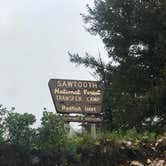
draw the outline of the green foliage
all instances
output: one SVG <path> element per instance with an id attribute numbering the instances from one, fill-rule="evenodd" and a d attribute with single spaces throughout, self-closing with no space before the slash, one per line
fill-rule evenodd
<path id="1" fill-rule="evenodd" d="M 44 111 L 43 114 L 41 121 L 41 126 L 38 130 L 38 139 L 39 147 L 44 150 L 49 151 L 60 151 L 64 144 L 66 137 L 66 131 L 64 126 L 64 122 L 62 116 L 56 114 L 52 112 L 48 112 Z"/>
<path id="2" fill-rule="evenodd" d="M 89 148 L 95 144 L 96 142 L 97 141 L 93 138 L 92 137 L 90 134 L 85 133 L 80 137 L 79 138 L 79 147 L 84 148 Z"/>
<path id="3" fill-rule="evenodd" d="M 40 158 L 40 164 L 44 165 L 46 162 L 46 166 L 51 163 L 59 165 L 75 164 L 78 165 L 82 162 L 82 165 L 102 165 L 103 163 L 106 165 L 120 165 L 113 161 L 123 161 L 124 154 L 129 155 L 127 154 L 140 155 L 140 151 L 143 155 L 145 154 L 152 155 L 152 152 L 158 154 L 158 156 L 163 153 L 162 148 L 160 149 L 164 144 L 165 135 L 159 135 L 150 131 L 139 132 L 134 128 L 126 131 L 121 129 L 117 130 L 109 131 L 99 134 L 95 140 L 87 133 L 80 135 L 72 137 L 67 136 L 66 128 L 65 130 L 64 125 L 63 117 L 52 112 L 43 112 L 43 115 L 41 119 L 41 126 L 35 130 L 32 126 L 35 121 L 35 116 L 27 113 L 21 114 L 11 111 L 7 111 L 7 109 L 1 106 L 2 111 L 1 116 L 1 121 L 4 124 L 2 132 L 2 140 L 9 141 L 9 144 L 1 144 L 1 150 L 2 154 L 10 153 L 10 158 L 15 161 L 16 159 L 20 164 L 20 158 L 28 162 L 32 162 L 28 159 L 30 159 L 36 155 Z M 156 147 L 156 151 L 152 150 L 152 145 Z M 7 160 L 4 161 L 7 163 Z M 4 160 L 2 157 L 2 161 Z"/>
<path id="4" fill-rule="evenodd" d="M 131 141 L 133 143 L 137 143 L 135 144 L 145 141 L 151 142 L 154 141 L 156 138 L 156 133 L 151 132 L 147 131 L 141 132 L 137 132 L 137 131 L 134 127 L 133 129 L 127 130 L 126 131 L 122 130 L 115 131 L 109 132 L 104 133 L 100 135 L 98 139 L 102 142 L 105 140 L 105 141 L 120 142 L 118 143 L 122 142 Z"/>
<path id="5" fill-rule="evenodd" d="M 166 42 L 166 23 L 165 19 L 166 15 L 165 11 L 166 9 L 166 5 L 164 1 L 160 1 L 120 0 L 94 0 L 94 8 L 88 7 L 88 15 L 83 15 L 83 19 L 88 26 L 87 30 L 92 34 L 100 36 L 106 48 L 110 62 L 102 63 L 101 58 L 97 59 L 87 54 L 85 57 L 81 57 L 77 54 L 73 54 L 69 53 L 71 62 L 88 67 L 92 68 L 99 77 L 99 79 L 105 83 L 106 92 L 104 101 L 103 114 L 105 126 L 108 129 L 130 129 L 134 127 L 138 130 L 143 130 L 150 129 L 156 132 L 162 132 L 166 126 L 166 107 L 165 103 L 166 85 L 166 48 L 165 50 Z"/>
<path id="6" fill-rule="evenodd" d="M 13 144 L 19 145 L 25 147 L 29 149 L 31 148 L 33 143 L 32 144 L 35 134 L 35 130 L 31 127 L 34 123 L 36 120 L 34 115 L 26 113 L 22 114 L 21 114 L 14 112 L 9 112 L 8 115 L 5 120 L 5 126 L 7 133 L 7 141 Z"/>
<path id="7" fill-rule="evenodd" d="M 0 143 L 4 142 L 5 126 L 5 119 L 9 111 L 1 105 L 0 106 Z"/>

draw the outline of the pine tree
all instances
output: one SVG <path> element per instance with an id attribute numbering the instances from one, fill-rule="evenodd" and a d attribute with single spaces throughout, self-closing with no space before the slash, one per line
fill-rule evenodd
<path id="1" fill-rule="evenodd" d="M 140 130 L 146 128 L 158 130 L 166 125 L 166 109 L 165 105 L 166 93 L 166 19 L 166 4 L 165 0 L 94 0 L 94 7 L 87 6 L 89 15 L 83 15 L 83 19 L 88 26 L 87 31 L 94 35 L 99 35 L 103 42 L 108 53 L 109 58 L 113 61 L 104 64 L 100 62 L 103 62 L 88 55 L 84 57 L 81 57 L 77 54 L 70 54 L 70 61 L 79 64 L 83 64 L 87 67 L 94 68 L 96 73 L 99 75 L 100 79 L 104 81 L 107 89 L 107 92 L 105 96 L 104 113 L 105 122 L 109 128 L 121 128 L 126 129 L 134 127 Z"/>

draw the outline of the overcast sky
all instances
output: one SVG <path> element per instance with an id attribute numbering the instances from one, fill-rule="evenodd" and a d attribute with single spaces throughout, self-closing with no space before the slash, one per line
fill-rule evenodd
<path id="1" fill-rule="evenodd" d="M 85 31 L 83 22 L 80 13 L 86 13 L 86 3 L 92 4 L 93 0 L 0 0 L 0 104 L 3 104 L 6 108 L 16 107 L 16 111 L 20 113 L 26 112 L 35 114 L 40 119 L 44 107 L 51 111 L 55 111 L 48 87 L 48 80 L 51 78 L 80 79 L 93 79 L 88 72 L 88 69 L 77 67 L 69 62 L 69 59 L 67 53 L 68 51 L 80 53 L 83 56 L 86 51 L 95 56 L 98 56 L 98 49 L 102 54 L 103 58 L 105 58 L 105 54 L 102 42 L 98 37 L 91 36 L 88 32 Z"/>

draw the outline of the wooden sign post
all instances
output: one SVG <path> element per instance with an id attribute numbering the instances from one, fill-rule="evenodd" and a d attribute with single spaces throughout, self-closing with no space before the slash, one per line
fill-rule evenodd
<path id="1" fill-rule="evenodd" d="M 92 124 L 91 125 L 91 134 L 92 138 L 96 139 L 96 124 L 94 123 Z"/>
<path id="2" fill-rule="evenodd" d="M 60 113 L 64 114 L 64 117 L 67 122 L 86 122 L 93 123 L 91 126 L 91 132 L 93 137 L 96 137 L 95 123 L 101 122 L 103 120 L 100 118 L 94 116 L 100 113 L 102 109 L 102 103 L 104 91 L 102 82 L 96 81 L 90 81 L 72 80 L 52 79 L 49 82 L 49 86 L 52 98 L 57 112 Z M 71 113 L 80 114 L 84 116 L 72 116 L 68 115 Z M 95 115 L 93 116 L 90 115 Z"/>

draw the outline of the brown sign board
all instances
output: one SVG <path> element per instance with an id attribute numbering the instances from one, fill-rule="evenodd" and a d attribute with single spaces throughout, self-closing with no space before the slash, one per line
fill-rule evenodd
<path id="1" fill-rule="evenodd" d="M 100 113 L 102 109 L 102 104 L 103 96 L 104 92 L 102 83 L 97 81 L 86 81 L 72 80 L 52 79 L 49 82 L 49 86 L 52 98 L 57 112 L 60 113 L 74 113 L 89 114 L 93 114 Z"/>
<path id="2" fill-rule="evenodd" d="M 102 119 L 99 117 L 93 117 L 89 116 L 85 117 L 81 116 L 64 116 L 64 120 L 67 122 L 83 122 L 94 123 L 98 123 L 102 122 Z"/>

